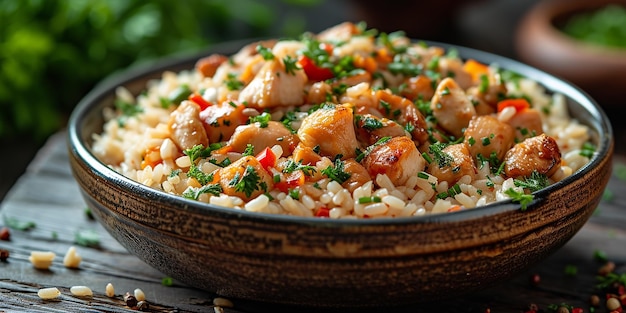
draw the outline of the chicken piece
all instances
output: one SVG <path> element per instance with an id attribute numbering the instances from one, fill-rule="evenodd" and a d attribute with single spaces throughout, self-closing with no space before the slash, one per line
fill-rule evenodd
<path id="1" fill-rule="evenodd" d="M 226 145 L 232 147 L 234 152 L 244 152 L 248 144 L 254 145 L 254 153 L 255 155 L 259 153 L 267 147 L 271 147 L 275 145 L 280 145 L 282 148 L 285 154 L 287 154 L 294 149 L 298 142 L 298 138 L 280 122 L 274 121 L 269 121 L 266 127 L 261 127 L 261 123 L 257 122 L 246 125 L 237 126 L 232 136 L 229 140 Z"/>
<path id="2" fill-rule="evenodd" d="M 239 102 L 246 102 L 249 107 L 262 108 L 269 108 L 281 106 L 295 106 L 302 105 L 306 96 L 304 90 L 305 85 L 307 81 L 307 75 L 300 69 L 296 69 L 286 72 L 284 62 L 281 60 L 274 59 L 274 60 L 266 62 L 249 84 L 239 93 Z"/>
<path id="3" fill-rule="evenodd" d="M 464 63 L 458 58 L 454 58 L 444 57 L 445 58 L 440 58 L 438 63 L 440 71 L 444 77 L 454 77 L 454 79 L 461 88 L 465 90 L 471 86 L 473 82 L 472 76 L 467 72 L 463 68 Z"/>
<path id="4" fill-rule="evenodd" d="M 213 77 L 217 70 L 220 65 L 228 60 L 228 57 L 220 54 L 212 54 L 212 55 L 200 59 L 196 62 L 195 67 L 197 71 L 201 73 L 205 77 Z"/>
<path id="5" fill-rule="evenodd" d="M 286 57 L 286 56 L 295 57 L 298 51 L 305 50 L 306 46 L 302 41 L 294 40 L 282 40 L 277 42 L 272 49 L 272 53 L 275 59 L 282 59 Z"/>
<path id="6" fill-rule="evenodd" d="M 344 188 L 348 189 L 351 193 L 357 188 L 369 181 L 371 181 L 371 178 L 366 168 L 354 159 L 349 159 L 344 162 L 344 171 L 350 174 L 350 178 L 345 181 L 342 185 Z"/>
<path id="7" fill-rule="evenodd" d="M 355 115 L 356 133 L 358 140 L 368 146 L 373 144 L 383 137 L 391 137 L 406 136 L 407 134 L 403 127 L 394 121 L 384 118 L 379 118 L 370 114 L 366 114 L 364 115 Z"/>
<path id="8" fill-rule="evenodd" d="M 180 150 L 184 150 L 189 149 L 196 145 L 208 146 L 209 142 L 204 126 L 199 116 L 200 111 L 200 107 L 196 104 L 190 101 L 182 101 L 178 108 L 170 114 L 170 118 L 168 124 L 168 128 L 170 132 L 170 137 Z"/>
<path id="9" fill-rule="evenodd" d="M 306 103 L 313 104 L 320 104 L 328 101 L 330 96 L 332 96 L 332 86 L 324 81 L 320 81 L 313 84 L 309 89 L 307 96 Z"/>
<path id="10" fill-rule="evenodd" d="M 401 89 L 400 93 L 402 96 L 414 101 L 417 99 L 431 99 L 434 94 L 434 90 L 433 88 L 431 79 L 424 75 L 419 75 L 414 77 L 411 77 L 405 80 L 406 88 Z"/>
<path id="11" fill-rule="evenodd" d="M 512 147 L 506 154 L 504 160 L 505 164 L 504 169 L 506 176 L 515 178 L 520 177 L 529 177 L 534 170 L 549 177 L 553 175 L 559 167 L 561 162 L 561 154 L 558 145 L 554 139 L 544 134 L 537 136 L 528 138 Z"/>
<path id="12" fill-rule="evenodd" d="M 532 137 L 543 134 L 544 132 L 540 113 L 535 109 L 529 108 L 517 113 L 506 122 L 515 129 L 515 137 L 516 142 L 520 142 L 527 138 Z"/>
<path id="13" fill-rule="evenodd" d="M 242 113 L 244 106 L 242 105 L 237 105 L 232 102 L 223 102 L 219 104 L 209 106 L 199 113 L 199 119 L 203 122 L 205 130 L 210 142 L 221 142 L 229 139 L 233 134 L 237 126 L 245 123 L 248 119 L 248 117 Z"/>
<path id="14" fill-rule="evenodd" d="M 434 95 L 431 101 L 431 108 L 439 126 L 459 139 L 463 133 L 463 129 L 468 126 L 469 122 L 476 114 L 475 108 L 465 93 L 453 79 L 448 77 L 442 80 L 438 86 Z"/>
<path id="15" fill-rule="evenodd" d="M 476 113 L 476 115 L 480 116 L 483 115 L 488 115 L 492 114 L 496 112 L 496 107 L 489 105 L 488 103 L 481 99 L 476 97 L 476 95 L 472 91 L 477 89 L 476 87 L 472 87 L 468 90 L 467 94 L 470 100 L 474 106 Z"/>
<path id="16" fill-rule="evenodd" d="M 273 189 L 273 176 L 267 172 L 255 157 L 251 156 L 246 156 L 217 171 L 215 176 L 222 188 L 222 192 L 227 195 L 239 197 L 246 201 L 254 198 L 265 192 Z"/>
<path id="17" fill-rule="evenodd" d="M 485 103 L 491 107 L 495 110 L 497 107 L 497 103 L 501 100 L 502 96 L 507 94 L 507 89 L 505 84 L 498 73 L 492 73 L 490 70 L 489 74 L 484 74 L 479 77 L 477 82 L 478 86 L 476 86 L 466 89 L 469 96 L 474 98 Z"/>
<path id="18" fill-rule="evenodd" d="M 348 76 L 339 78 L 335 80 L 331 83 L 331 87 L 334 88 L 340 88 L 343 86 L 355 86 L 361 83 L 369 83 L 372 81 L 372 77 L 370 73 L 368 72 L 360 72 L 360 73 L 353 75 Z"/>
<path id="19" fill-rule="evenodd" d="M 272 50 L 278 41 L 279 40 L 271 39 L 269 40 L 264 40 L 250 43 L 241 48 L 237 53 L 232 56 L 232 60 L 235 65 L 240 65 L 245 62 L 252 57 L 258 54 L 257 47 L 261 46 Z"/>
<path id="20" fill-rule="evenodd" d="M 391 119 L 397 120 L 401 125 L 405 125 L 405 128 L 408 129 L 413 139 L 418 145 L 423 143 L 428 140 L 428 126 L 424 117 L 416 107 L 413 102 L 406 98 L 392 94 L 388 91 L 382 90 L 375 91 L 375 97 L 378 101 L 379 109 L 381 113 Z"/>
<path id="21" fill-rule="evenodd" d="M 371 146 L 371 150 L 361 162 L 367 170 L 371 178 L 374 180 L 378 174 L 386 174 L 395 186 L 400 186 L 406 183 L 409 177 L 414 176 L 423 171 L 426 163 L 422 156 L 411 139 L 407 137 L 394 137 L 385 142 Z"/>
<path id="22" fill-rule="evenodd" d="M 354 35 L 359 34 L 359 30 L 357 26 L 353 23 L 349 22 L 346 22 L 336 25 L 321 32 L 316 36 L 319 41 L 328 41 L 339 42 L 348 41 Z"/>
<path id="23" fill-rule="evenodd" d="M 359 147 L 356 137 L 353 120 L 352 109 L 345 105 L 337 105 L 335 106 L 325 106 L 315 111 L 303 119 L 300 127 L 297 133 L 299 138 L 303 145 L 313 148 L 319 145 L 319 154 L 333 159 L 338 155 L 342 155 L 342 159 L 346 159 L 355 157 L 355 149 Z"/>
<path id="24" fill-rule="evenodd" d="M 315 152 L 313 148 L 306 146 L 301 143 L 299 143 L 293 151 L 292 155 L 293 161 L 298 162 L 302 162 L 302 164 L 314 165 L 323 158 L 319 154 Z"/>
<path id="25" fill-rule="evenodd" d="M 513 128 L 506 123 L 499 121 L 495 116 L 475 116 L 470 122 L 464 133 L 464 141 L 468 146 L 471 154 L 475 160 L 479 154 L 486 159 L 490 158 L 493 153 L 498 160 L 502 160 L 507 151 L 514 145 L 515 134 Z"/>
<path id="26" fill-rule="evenodd" d="M 463 143 L 456 144 L 450 145 L 442 149 L 440 145 L 436 144 L 430 146 L 429 150 L 434 160 L 428 164 L 428 172 L 437 177 L 439 181 L 446 181 L 450 186 L 456 183 L 461 178 L 466 175 L 467 175 L 473 178 L 476 174 L 476 170 L 473 159 L 467 144 Z"/>

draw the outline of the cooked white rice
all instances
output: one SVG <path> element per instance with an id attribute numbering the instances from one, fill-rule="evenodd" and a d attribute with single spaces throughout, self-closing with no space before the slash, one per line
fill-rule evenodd
<path id="1" fill-rule="evenodd" d="M 195 200 L 215 205 L 244 211 L 312 217 L 323 216 L 333 219 L 413 216 L 470 209 L 497 201 L 511 199 L 505 191 L 510 189 L 522 193 L 530 193 L 515 184 L 515 178 L 503 174 L 495 175 L 489 167 L 477 165 L 474 177 L 466 175 L 451 184 L 422 169 L 419 175 L 413 175 L 400 185 L 395 185 L 387 174 L 379 174 L 352 190 L 320 173 L 322 169 L 333 165 L 333 157 L 321 155 L 318 161 L 312 165 L 316 171 L 316 177 L 287 190 L 271 188 L 249 199 L 231 194 L 200 193 Z M 223 85 L 228 72 L 244 75 L 241 70 L 225 62 L 212 77 L 205 77 L 200 71 L 192 69 L 178 73 L 165 72 L 159 80 L 151 81 L 141 95 L 133 95 L 121 85 L 115 92 L 119 100 L 140 108 L 141 113 L 125 117 L 121 109 L 107 108 L 103 112 L 106 122 L 102 133 L 94 135 L 93 153 L 103 162 L 125 176 L 153 188 L 177 195 L 202 187 L 198 180 L 188 175 L 192 161 L 174 141 L 170 124 L 171 116 L 178 106 L 162 107 L 162 99 L 169 98 L 178 87 L 185 85 L 192 91 L 199 92 L 206 101 L 213 103 L 237 100 L 242 90 L 230 90 Z M 524 95 L 541 115 L 543 132 L 557 141 L 562 157 L 556 170 L 549 178 L 550 183 L 564 179 L 587 163 L 590 159 L 579 152 L 589 139 L 589 129 L 570 117 L 567 109 L 565 96 L 558 94 L 549 94 L 540 84 L 525 78 L 506 82 L 507 95 Z M 377 87 L 382 85 L 384 78 L 375 78 L 369 82 L 360 82 L 346 89 L 343 94 L 334 99 L 338 103 L 350 103 L 357 105 L 370 102 Z M 365 36 L 353 36 L 331 52 L 337 57 L 368 51 L 366 56 L 382 48 L 372 38 Z M 228 158 L 232 163 L 243 157 L 241 152 L 219 150 L 211 155 L 212 161 L 207 157 L 193 162 L 205 174 L 218 172 L 223 168 L 216 164 Z M 273 120 L 279 121 L 289 112 L 295 112 L 297 119 L 290 124 L 296 131 L 315 103 L 305 103 L 299 106 L 281 105 L 268 108 Z M 443 55 L 439 48 L 412 44 L 408 51 L 418 51 L 423 56 L 436 55 L 452 64 L 458 57 Z M 403 78 L 379 68 L 379 77 L 384 77 L 388 88 L 402 85 Z M 516 114 L 516 110 L 510 107 L 492 114 L 505 124 Z M 279 157 L 279 163 L 292 157 L 281 145 L 272 145 L 272 152 Z M 274 54 L 295 54 L 300 45 L 275 47 Z M 242 109 L 243 116 L 258 116 L 265 109 L 252 106 Z M 277 167 L 268 170 L 270 177 L 285 176 Z M 452 188 L 458 188 L 455 194 L 441 197 Z M 406 43 L 405 37 L 397 37 L 393 43 Z M 260 66 L 249 66 L 258 73 Z M 309 82 L 306 88 L 312 88 Z"/>

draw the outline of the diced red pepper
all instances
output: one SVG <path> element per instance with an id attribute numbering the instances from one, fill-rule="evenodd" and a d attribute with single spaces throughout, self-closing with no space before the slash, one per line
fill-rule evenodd
<path id="1" fill-rule="evenodd" d="M 322 206 L 315 214 L 316 217 L 329 217 L 330 215 L 329 216 L 330 209 L 324 206 Z"/>
<path id="2" fill-rule="evenodd" d="M 573 308 L 571 312 L 572 313 L 582 313 L 584 312 L 582 308 Z"/>
<path id="3" fill-rule="evenodd" d="M 334 76 L 333 72 L 330 69 L 321 67 L 315 64 L 315 62 L 305 55 L 301 55 L 298 60 L 298 63 L 302 68 L 311 82 L 312 81 L 321 81 L 333 78 Z"/>
<path id="4" fill-rule="evenodd" d="M 277 160 L 276 156 L 272 150 L 268 147 L 267 147 L 257 155 L 256 158 L 266 171 L 269 171 L 269 168 L 277 166 L 276 165 Z"/>
<path id="5" fill-rule="evenodd" d="M 287 176 L 285 180 L 275 183 L 274 187 L 282 191 L 283 192 L 287 193 L 290 189 L 303 185 L 305 181 L 305 176 L 302 171 L 296 171 Z"/>
<path id="6" fill-rule="evenodd" d="M 527 100 L 522 98 L 517 98 L 519 99 L 506 99 L 498 102 L 497 107 L 497 111 L 500 112 L 505 108 L 508 107 L 514 107 L 516 110 L 516 112 L 521 112 L 531 107 Z"/>
<path id="7" fill-rule="evenodd" d="M 203 98 L 199 93 L 195 92 L 190 95 L 189 94 L 188 100 L 189 100 L 199 105 L 201 110 L 201 111 L 212 105 L 212 104 Z"/>

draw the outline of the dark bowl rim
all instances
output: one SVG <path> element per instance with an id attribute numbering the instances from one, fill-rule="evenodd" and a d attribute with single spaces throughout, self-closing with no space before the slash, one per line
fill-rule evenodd
<path id="1" fill-rule="evenodd" d="M 510 200 L 500 201 L 480 207 L 449 213 L 429 214 L 420 216 L 364 219 L 337 219 L 302 217 L 287 215 L 252 212 L 216 206 L 170 194 L 141 184 L 118 173 L 97 159 L 81 139 L 82 119 L 91 114 L 90 109 L 115 92 L 115 88 L 141 78 L 175 68 L 192 69 L 195 60 L 213 53 L 231 54 L 254 40 L 247 39 L 216 44 L 200 52 L 179 54 L 140 64 L 113 74 L 100 82 L 77 104 L 69 119 L 67 129 L 67 141 L 69 152 L 82 161 L 99 177 L 117 184 L 122 188 L 131 192 L 140 192 L 155 201 L 165 201 L 178 205 L 182 209 L 201 214 L 215 214 L 236 219 L 247 219 L 277 223 L 291 223 L 330 227 L 342 227 L 377 226 L 456 222 L 475 219 L 515 211 L 521 211 L 521 205 Z M 570 83 L 538 69 L 506 57 L 462 46 L 433 41 L 419 40 L 430 46 L 439 46 L 447 50 L 455 49 L 462 59 L 473 59 L 488 64 L 496 64 L 504 69 L 510 70 L 536 81 L 550 93 L 559 93 L 577 103 L 592 117 L 589 121 L 597 124 L 599 141 L 593 159 L 573 174 L 561 181 L 533 193 L 534 199 L 526 210 L 533 210 L 552 192 L 568 185 L 586 174 L 601 163 L 603 159 L 612 157 L 613 133 L 609 119 L 599 105 L 584 91 Z M 594 130 L 594 125 L 588 125 Z"/>

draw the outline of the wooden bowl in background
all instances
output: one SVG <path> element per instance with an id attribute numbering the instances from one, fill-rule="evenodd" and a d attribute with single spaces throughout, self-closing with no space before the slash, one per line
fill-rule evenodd
<path id="1" fill-rule="evenodd" d="M 626 7 L 626 0 L 549 0 L 540 2 L 531 9 L 521 21 L 516 34 L 516 50 L 521 60 L 531 65 L 563 78 L 577 85 L 587 92 L 604 107 L 621 106 L 626 96 L 626 49 L 610 48 L 584 42 L 571 37 L 560 30 L 565 21 L 574 14 L 585 12 L 592 12 L 609 4 L 618 4 Z"/>

